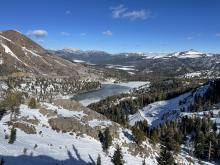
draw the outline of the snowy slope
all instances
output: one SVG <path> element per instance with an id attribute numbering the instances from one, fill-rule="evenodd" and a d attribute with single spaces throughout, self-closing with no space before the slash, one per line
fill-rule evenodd
<path id="1" fill-rule="evenodd" d="M 209 56 L 211 56 L 211 54 L 208 54 L 201 52 L 191 49 L 191 50 L 179 52 L 176 52 L 172 54 L 167 55 L 166 57 L 175 57 L 184 59 L 187 58 L 199 58 Z"/>
<path id="2" fill-rule="evenodd" d="M 114 138 L 113 145 L 109 150 L 109 153 L 104 153 L 100 142 L 94 138 L 84 134 L 85 135 L 80 136 L 74 132 L 65 132 L 67 133 L 58 132 L 52 129 L 48 121 L 49 118 L 60 117 L 73 117 L 78 118 L 81 123 L 80 117 L 88 115 L 81 111 L 74 111 L 63 108 L 54 104 L 44 103 L 40 104 L 50 112 L 56 112 L 56 116 L 49 116 L 44 114 L 38 109 L 30 109 L 25 105 L 21 105 L 20 109 L 20 113 L 17 119 L 17 121 L 31 125 L 36 128 L 36 134 L 28 134 L 21 130 L 22 129 L 17 129 L 17 138 L 14 144 L 8 144 L 8 140 L 3 137 L 9 134 L 10 127 L 7 123 L 10 117 L 10 113 L 5 115 L 0 122 L 0 154 L 6 161 L 6 165 L 25 165 L 34 165 L 43 164 L 47 165 L 62 164 L 67 164 L 82 165 L 90 163 L 93 164 L 96 162 L 98 154 L 101 154 L 102 163 L 107 165 L 111 165 L 111 157 L 114 152 L 116 144 L 123 145 L 122 149 L 124 157 L 125 164 L 142 164 L 144 157 L 132 155 L 129 149 L 128 144 L 134 144 L 134 142 L 125 135 L 127 134 L 131 134 L 131 131 L 126 129 L 120 128 L 118 130 L 118 138 Z M 105 127 L 112 124 L 112 121 L 97 119 L 93 119 L 88 122 L 91 127 L 91 129 L 98 126 Z M 148 153 L 150 154 L 146 157 L 146 161 L 150 164 L 156 164 L 155 154 L 150 144 L 146 141 L 143 145 L 154 154 Z M 32 124 L 29 122 L 27 122 L 31 120 L 38 120 L 37 124 Z"/>
<path id="3" fill-rule="evenodd" d="M 187 112 L 181 113 L 181 116 L 195 117 L 204 118 L 206 116 L 210 115 L 210 119 L 214 122 L 212 123 L 216 123 L 217 125 L 218 130 L 220 133 L 220 103 L 215 106 L 217 107 L 211 108 L 211 109 L 207 111 L 195 112 Z"/>
<path id="4" fill-rule="evenodd" d="M 168 120 L 174 120 L 180 115 L 181 109 L 181 108 L 185 108 L 186 111 L 187 109 L 187 107 L 192 103 L 193 103 L 195 95 L 196 96 L 203 95 L 207 90 L 209 86 L 209 84 L 207 84 L 205 85 L 200 87 L 195 90 L 197 91 L 192 91 L 184 94 L 172 99 L 168 100 L 155 102 L 148 105 L 142 109 L 137 112 L 136 114 L 129 116 L 129 119 L 130 125 L 134 125 L 136 123 L 134 122 L 140 121 L 147 120 L 149 125 L 153 127 L 158 125 L 159 124 L 163 123 Z M 183 104 L 179 105 L 180 100 L 181 101 L 184 102 Z"/>

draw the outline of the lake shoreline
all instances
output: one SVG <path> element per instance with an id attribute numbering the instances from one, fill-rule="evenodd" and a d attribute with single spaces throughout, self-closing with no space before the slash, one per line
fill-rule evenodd
<path id="1" fill-rule="evenodd" d="M 88 106 L 88 105 L 99 101 L 107 97 L 120 94 L 123 93 L 128 93 L 132 90 L 136 88 L 138 88 L 144 85 L 148 85 L 151 83 L 147 82 L 129 81 L 131 82 L 122 82 L 118 83 L 110 82 L 103 82 L 100 88 L 82 93 L 80 94 L 76 94 L 69 99 L 77 101 L 84 105 L 84 106 Z"/>

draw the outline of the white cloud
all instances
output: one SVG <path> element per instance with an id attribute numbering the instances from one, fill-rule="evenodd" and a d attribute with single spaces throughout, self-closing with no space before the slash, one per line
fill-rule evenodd
<path id="1" fill-rule="evenodd" d="M 67 15 L 72 15 L 72 12 L 70 10 L 66 10 L 65 13 Z"/>
<path id="2" fill-rule="evenodd" d="M 109 30 L 102 32 L 102 34 L 108 36 L 112 36 L 114 34 Z"/>
<path id="3" fill-rule="evenodd" d="M 80 36 L 86 36 L 88 34 L 84 33 L 80 33 Z"/>
<path id="4" fill-rule="evenodd" d="M 190 40 L 194 39 L 192 38 L 194 37 L 189 36 L 185 39 Z"/>
<path id="5" fill-rule="evenodd" d="M 63 36 L 70 36 L 70 33 L 66 32 L 61 32 L 60 34 Z"/>
<path id="6" fill-rule="evenodd" d="M 138 11 L 134 11 L 128 12 L 124 14 L 124 17 L 127 17 L 131 19 L 131 20 L 142 19 L 148 19 L 150 17 L 150 13 L 148 10 L 147 12 L 144 10 L 140 10 Z"/>
<path id="7" fill-rule="evenodd" d="M 123 7 L 125 6 L 121 4 L 122 5 L 116 6 L 118 7 L 113 7 L 111 8 L 112 12 L 113 18 L 119 18 L 124 14 L 122 13 L 126 12 L 127 8 Z"/>
<path id="8" fill-rule="evenodd" d="M 220 33 L 216 33 L 216 37 L 220 37 Z"/>
<path id="9" fill-rule="evenodd" d="M 44 36 L 48 35 L 48 32 L 46 30 L 40 29 L 36 29 L 38 30 L 29 30 L 27 33 L 28 36 L 41 37 L 46 37 Z"/>
<path id="10" fill-rule="evenodd" d="M 143 20 L 147 19 L 151 17 L 151 13 L 148 9 L 147 11 L 143 9 L 139 10 L 134 10 L 132 11 L 127 8 L 123 5 L 122 4 L 120 5 L 119 6 L 110 8 L 112 11 L 112 17 L 115 18 L 127 18 L 131 20 L 141 19 Z"/>

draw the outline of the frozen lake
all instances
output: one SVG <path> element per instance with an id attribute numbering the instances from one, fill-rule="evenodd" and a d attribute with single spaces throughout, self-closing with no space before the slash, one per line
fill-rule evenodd
<path id="1" fill-rule="evenodd" d="M 100 100 L 105 98 L 109 96 L 116 95 L 121 93 L 125 93 L 130 91 L 131 89 L 139 87 L 145 84 L 149 84 L 149 82 L 129 82 L 125 83 L 106 83 L 102 84 L 102 88 L 97 90 L 73 96 L 72 99 L 78 101 L 85 106 L 86 106 L 92 103 L 97 102 Z"/>

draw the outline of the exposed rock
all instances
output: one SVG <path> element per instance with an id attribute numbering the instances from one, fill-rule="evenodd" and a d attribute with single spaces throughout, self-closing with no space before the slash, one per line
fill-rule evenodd
<path id="1" fill-rule="evenodd" d="M 6 31 L 1 31 L 0 38 L 0 52 L 3 58 L 0 67 L 0 71 L 1 69 L 0 75 L 6 75 L 19 72 L 35 74 L 39 75 L 62 76 L 68 76 L 73 78 L 77 80 L 80 79 L 85 79 L 91 77 L 96 77 L 96 75 L 90 71 L 92 70 L 80 64 L 73 63 L 69 61 L 55 55 L 49 52 L 36 43 L 26 36 L 14 30 L 8 30 Z"/>
<path id="2" fill-rule="evenodd" d="M 33 125 L 21 122 L 15 122 L 13 125 L 17 128 L 21 129 L 23 131 L 28 134 L 36 134 L 36 132 L 37 134 L 36 129 Z"/>

